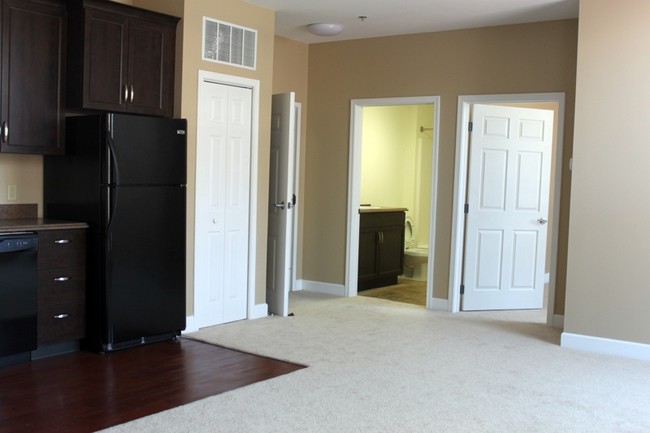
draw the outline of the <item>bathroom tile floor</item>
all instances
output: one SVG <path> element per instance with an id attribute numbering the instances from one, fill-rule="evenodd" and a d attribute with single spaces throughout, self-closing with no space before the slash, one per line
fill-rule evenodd
<path id="1" fill-rule="evenodd" d="M 414 280 L 403 277 L 399 277 L 396 285 L 387 286 L 361 291 L 357 294 L 360 296 L 365 296 L 379 298 L 397 302 L 407 303 L 424 306 L 426 305 L 426 281 L 422 281 Z"/>

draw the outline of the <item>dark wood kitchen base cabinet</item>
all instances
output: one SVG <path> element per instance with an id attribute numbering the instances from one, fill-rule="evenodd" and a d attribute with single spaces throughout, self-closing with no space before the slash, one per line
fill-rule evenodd
<path id="1" fill-rule="evenodd" d="M 362 290 L 389 285 L 397 284 L 397 278 L 403 271 L 404 232 L 405 212 L 398 211 L 396 212 L 382 212 L 360 213 L 360 220 L 358 278 L 358 290 Z"/>
<path id="2" fill-rule="evenodd" d="M 69 34 L 67 84 L 67 105 L 69 109 L 86 109 L 154 115 L 173 118 L 175 51 L 176 29 L 178 18 L 103 0 L 69 0 Z"/>
<path id="3" fill-rule="evenodd" d="M 1 60 L 0 151 L 9 153 L 64 154 L 64 73 L 66 37 L 65 7 L 62 0 L 1 0 L 0 41 Z"/>
<path id="4" fill-rule="evenodd" d="M 79 340 L 85 336 L 85 275 L 86 231 L 82 229 L 65 229 L 38 231 L 38 343 L 39 349 L 44 345 Z"/>

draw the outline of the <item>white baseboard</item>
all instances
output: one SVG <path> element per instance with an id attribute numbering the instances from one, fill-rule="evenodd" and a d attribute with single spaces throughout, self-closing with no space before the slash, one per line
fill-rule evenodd
<path id="1" fill-rule="evenodd" d="M 320 293 L 332 295 L 337 296 L 346 296 L 346 291 L 344 285 L 306 280 L 300 280 L 300 286 L 302 290 L 307 291 Z"/>
<path id="2" fill-rule="evenodd" d="M 449 302 L 447 299 L 437 298 L 433 297 L 428 306 L 428 309 L 438 311 L 448 311 Z"/>
<path id="3" fill-rule="evenodd" d="M 553 315 L 551 326 L 554 328 L 559 329 L 563 329 L 564 327 L 564 316 L 562 315 Z"/>
<path id="4" fill-rule="evenodd" d="M 184 334 L 198 331 L 199 330 L 194 319 L 194 316 L 186 316 L 186 329 L 181 333 Z"/>
<path id="5" fill-rule="evenodd" d="M 603 354 L 614 355 L 630 358 L 645 360 L 650 360 L 650 345 L 640 343 L 576 334 L 562 332 L 560 346 L 567 348 L 582 350 Z"/>
<path id="6" fill-rule="evenodd" d="M 249 313 L 249 315 L 248 319 L 251 320 L 260 318 L 268 316 L 268 304 L 264 303 L 262 304 L 257 304 L 252 307 Z"/>
<path id="7" fill-rule="evenodd" d="M 257 304 L 252 307 L 249 315 L 248 320 L 256 319 L 268 316 L 268 305 L 265 303 L 261 304 Z M 199 331 L 194 316 L 186 316 L 186 329 L 181 333 L 183 334 L 195 332 Z"/>

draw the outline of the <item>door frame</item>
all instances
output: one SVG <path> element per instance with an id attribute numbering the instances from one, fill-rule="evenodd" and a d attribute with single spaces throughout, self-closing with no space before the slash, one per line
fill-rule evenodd
<path id="1" fill-rule="evenodd" d="M 472 104 L 538 103 L 553 102 L 558 104 L 557 135 L 555 157 L 552 162 L 555 172 L 553 194 L 553 217 L 549 225 L 549 236 L 551 236 L 551 259 L 549 274 L 548 312 L 547 323 L 552 326 L 554 316 L 555 282 L 556 274 L 559 230 L 558 230 L 560 205 L 565 111 L 565 93 L 550 93 L 512 94 L 486 95 L 459 95 L 458 100 L 455 170 L 454 182 L 450 258 L 449 285 L 448 289 L 449 311 L 455 313 L 460 312 L 460 287 L 462 279 L 462 273 L 464 253 L 464 225 L 465 220 L 464 207 L 467 185 L 469 150 L 469 135 L 467 126 L 470 118 Z"/>
<path id="2" fill-rule="evenodd" d="M 299 242 L 299 230 L 300 232 L 299 218 L 300 212 L 295 212 L 297 206 L 302 206 L 300 198 L 300 169 L 301 147 L 301 140 L 302 104 L 299 102 L 295 102 L 295 143 L 294 181 L 294 192 L 296 196 L 296 205 L 294 205 L 294 214 L 292 232 L 293 241 L 292 244 L 292 269 L 290 283 L 290 292 L 299 290 L 297 274 L 298 260 L 301 245 Z"/>
<path id="3" fill-rule="evenodd" d="M 437 195 L 438 176 L 440 116 L 440 96 L 423 96 L 421 97 L 408 97 L 355 99 L 351 100 L 350 138 L 349 153 L 348 182 L 347 240 L 346 253 L 345 296 L 349 297 L 356 296 L 358 292 L 358 280 L 359 229 L 360 221 L 359 215 L 361 178 L 362 144 L 363 108 L 367 107 L 434 104 L 432 124 L 433 128 L 433 154 L 431 184 L 431 198 L 429 230 L 429 247 L 426 304 L 426 309 L 439 309 L 439 304 L 433 301 L 433 282 L 435 255 Z"/>
<path id="4" fill-rule="evenodd" d="M 247 88 L 252 90 L 251 121 L 250 185 L 249 222 L 247 297 L 247 320 L 267 316 L 266 303 L 259 307 L 255 306 L 255 291 L 258 276 L 256 272 L 257 231 L 258 175 L 259 153 L 259 118 L 260 96 L 260 84 L 259 80 L 224 74 L 199 69 L 198 74 L 198 96 L 206 85 L 213 84 Z M 201 135 L 199 131 L 199 123 L 201 106 L 197 95 L 197 117 L 195 151 L 194 160 L 196 164 L 200 163 L 196 159 L 196 153 Z M 193 284 L 194 315 L 201 309 L 196 308 L 201 297 L 196 294 L 196 285 Z M 194 208 L 193 231 L 196 227 L 196 195 L 194 201 Z M 193 272 L 195 271 L 196 242 L 193 247 Z M 197 280 L 193 274 L 193 283 Z M 197 172 L 195 165 L 195 177 Z M 199 181 L 195 178 L 195 183 Z M 194 190 L 196 193 L 196 184 Z M 195 240 L 196 233 L 193 237 Z"/>

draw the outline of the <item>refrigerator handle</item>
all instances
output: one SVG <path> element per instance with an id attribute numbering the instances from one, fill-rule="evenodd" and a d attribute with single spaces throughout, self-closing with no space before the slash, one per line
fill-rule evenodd
<path id="1" fill-rule="evenodd" d="M 108 169 L 108 185 L 114 184 L 113 185 L 119 184 L 119 167 L 114 145 L 112 123 L 112 113 L 109 117 L 109 127 L 108 132 L 106 135 L 106 141 L 107 149 L 109 154 Z"/>
<path id="2" fill-rule="evenodd" d="M 109 155 L 107 163 L 107 174 L 108 178 L 107 191 L 107 218 L 106 227 L 108 231 L 110 228 L 117 204 L 117 190 L 114 186 L 119 184 L 119 169 L 113 138 L 113 114 L 108 114 L 107 119 L 106 147 Z"/>
<path id="3" fill-rule="evenodd" d="M 106 187 L 107 199 L 106 214 L 107 212 L 106 219 L 106 231 L 109 232 L 111 228 L 112 221 L 116 210 L 118 198 L 118 189 L 111 186 Z"/>

